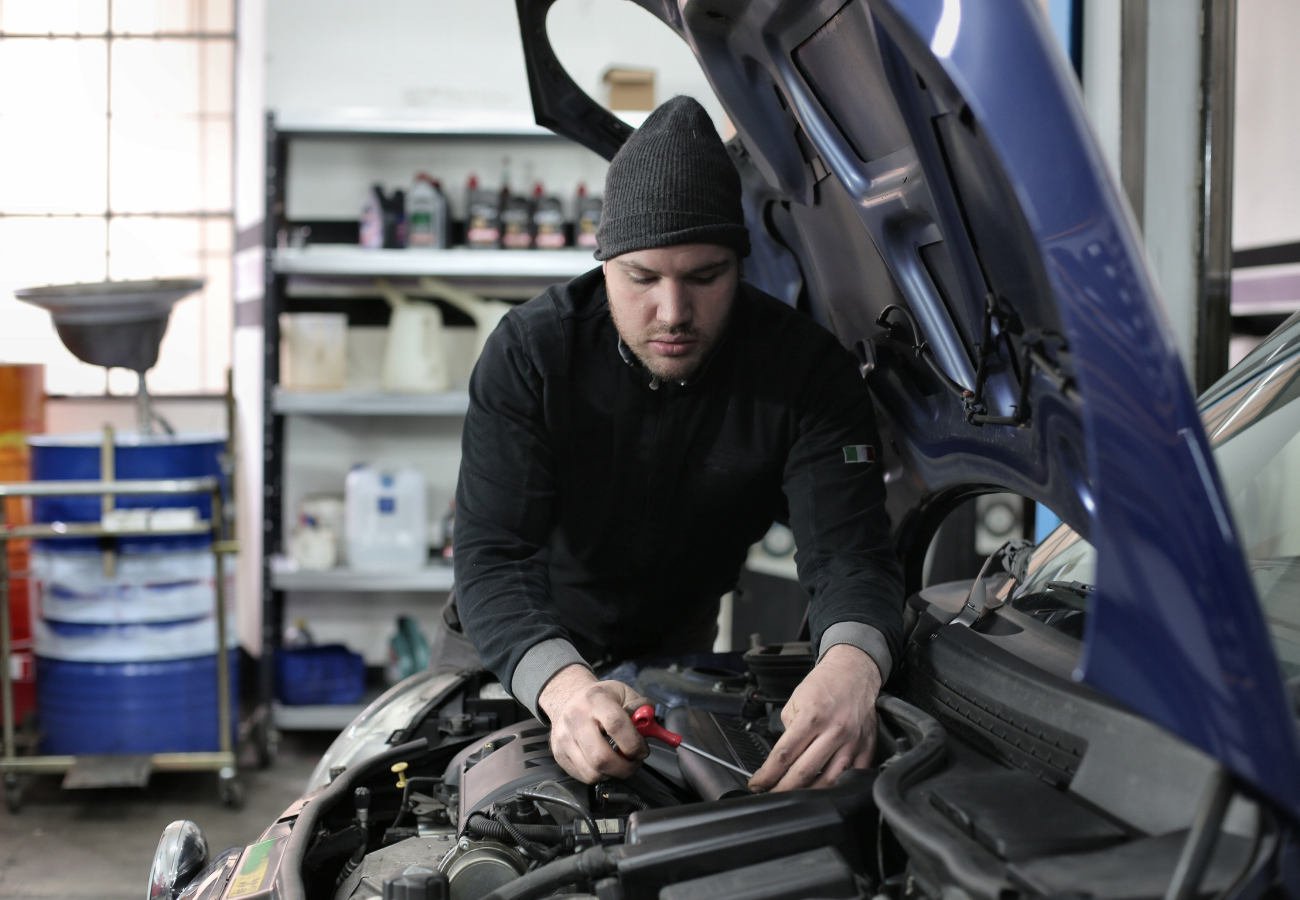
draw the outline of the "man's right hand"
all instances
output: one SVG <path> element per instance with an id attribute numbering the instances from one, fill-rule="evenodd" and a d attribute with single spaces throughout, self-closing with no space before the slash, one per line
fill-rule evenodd
<path id="1" fill-rule="evenodd" d="M 585 667 L 574 664 L 563 669 L 549 680 L 539 696 L 539 705 L 551 720 L 551 749 L 556 760 L 563 769 L 584 783 L 593 784 L 604 778 L 626 778 L 633 774 L 650 751 L 648 746 L 631 721 L 630 713 L 650 701 L 618 681 L 600 681 Z M 621 755 L 611 746 L 608 737 L 616 742 Z"/>

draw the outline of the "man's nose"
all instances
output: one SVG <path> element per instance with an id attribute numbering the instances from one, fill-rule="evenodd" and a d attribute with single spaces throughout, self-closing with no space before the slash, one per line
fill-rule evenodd
<path id="1" fill-rule="evenodd" d="M 679 279 L 666 278 L 661 281 L 662 292 L 658 306 L 657 319 L 661 324 L 673 327 L 689 324 L 692 317 L 692 305 L 684 284 Z"/>

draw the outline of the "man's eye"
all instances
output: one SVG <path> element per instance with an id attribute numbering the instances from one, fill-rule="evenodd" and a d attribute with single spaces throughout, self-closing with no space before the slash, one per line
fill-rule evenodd
<path id="1" fill-rule="evenodd" d="M 707 285 L 711 284 L 717 280 L 720 273 L 716 273 L 708 275 L 692 277 L 693 282 L 700 285 Z"/>
<path id="2" fill-rule="evenodd" d="M 629 279 L 635 284 L 642 285 L 648 285 L 654 282 L 654 277 L 641 277 L 634 275 L 628 275 Z"/>

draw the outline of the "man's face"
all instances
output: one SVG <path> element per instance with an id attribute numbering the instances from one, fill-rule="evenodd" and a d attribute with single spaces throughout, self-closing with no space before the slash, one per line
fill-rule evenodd
<path id="1" fill-rule="evenodd" d="M 713 244 L 691 244 L 629 252 L 603 262 L 611 318 L 624 342 L 652 374 L 664 380 L 686 381 L 707 357 L 720 338 L 728 320 L 740 276 L 739 260 L 734 250 Z"/>

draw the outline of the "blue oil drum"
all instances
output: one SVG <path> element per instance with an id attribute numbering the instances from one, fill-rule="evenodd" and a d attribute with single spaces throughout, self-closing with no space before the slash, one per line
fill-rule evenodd
<path id="1" fill-rule="evenodd" d="M 104 539 L 55 539 L 35 542 L 32 551 L 33 619 L 39 716 L 45 754 L 103 754 L 211 751 L 218 749 L 216 674 L 215 566 L 208 534 L 188 536 L 165 535 Z M 162 479 L 222 476 L 220 455 L 224 452 L 224 436 L 211 434 L 141 437 L 127 433 L 116 435 L 115 472 L 117 479 Z M 30 438 L 33 480 L 100 480 L 100 434 L 37 436 Z M 38 522 L 98 522 L 102 513 L 100 497 L 34 498 L 33 519 Z M 209 495 L 117 496 L 117 508 L 196 508 L 201 519 L 211 518 Z M 233 619 L 226 622 L 231 660 L 232 729 L 237 721 L 234 698 L 238 682 Z M 116 549 L 114 574 L 104 575 L 101 550 Z M 234 606 L 232 566 L 225 573 L 229 612 Z"/>
<path id="2" fill-rule="evenodd" d="M 115 438 L 114 464 L 116 479 L 161 479 L 215 476 L 224 480 L 219 459 L 225 449 L 225 436 L 212 433 L 148 436 L 120 433 Z M 69 435 L 37 435 L 29 437 L 32 481 L 82 480 L 100 480 L 101 435 L 90 433 Z M 33 522 L 99 522 L 101 515 L 101 497 L 93 496 L 33 498 Z M 207 494 L 118 496 L 115 500 L 117 508 L 198 508 L 201 519 L 210 519 L 212 501 Z M 113 539 L 119 552 L 209 546 L 208 535 L 184 536 L 137 537 Z M 98 552 L 101 544 L 95 539 L 67 539 L 36 542 L 55 552 Z"/>
<path id="3" fill-rule="evenodd" d="M 36 672 L 40 723 L 45 735 L 41 750 L 50 754 L 143 754 L 218 750 L 216 683 L 216 654 L 196 658 L 129 663 L 85 663 L 37 657 Z M 230 651 L 232 746 L 237 727 L 237 651 Z"/>

